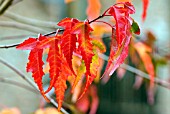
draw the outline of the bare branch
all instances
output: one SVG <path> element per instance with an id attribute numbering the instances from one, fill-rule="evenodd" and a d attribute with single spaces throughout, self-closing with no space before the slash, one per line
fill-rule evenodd
<path id="1" fill-rule="evenodd" d="M 34 19 L 25 17 L 11 12 L 7 11 L 4 13 L 4 17 L 5 16 L 16 21 L 30 25 L 42 27 L 45 27 L 55 29 L 60 28 L 62 27 L 57 26 L 57 22 L 51 22 L 39 20 Z"/>
<path id="2" fill-rule="evenodd" d="M 5 49 L 15 47 L 19 45 L 20 44 L 12 44 L 12 45 L 0 46 L 0 48 L 7 48 Z"/>
<path id="3" fill-rule="evenodd" d="M 47 31 L 44 30 L 37 27 L 36 27 L 29 25 L 23 24 L 16 22 L 4 21 L 0 21 L 0 26 L 5 27 L 11 27 L 23 30 L 25 30 L 35 33 L 42 33 L 43 34 L 47 32 Z"/>
<path id="4" fill-rule="evenodd" d="M 18 46 L 20 43 L 16 44 L 8 45 L 4 46 L 0 46 L 0 48 L 6 48 L 4 49 L 11 48 Z M 51 32 L 43 35 L 45 36 L 49 36 L 56 33 L 56 31 Z M 59 32 L 62 32 L 64 30 L 62 29 L 58 29 Z"/>

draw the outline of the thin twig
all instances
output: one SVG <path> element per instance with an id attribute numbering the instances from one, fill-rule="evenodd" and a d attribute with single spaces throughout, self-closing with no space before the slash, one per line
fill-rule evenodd
<path id="1" fill-rule="evenodd" d="M 6 66 L 12 70 L 17 74 L 28 83 L 38 92 L 39 92 L 39 91 L 36 85 L 30 80 L 20 71 L 12 65 L 8 63 L 4 60 L 1 58 L 0 59 L 0 63 L 4 64 Z M 54 99 L 52 99 L 47 93 L 46 96 L 54 106 L 58 107 L 58 103 L 56 103 Z M 65 114 L 69 114 L 65 109 L 61 108 L 61 111 Z"/>
<path id="2" fill-rule="evenodd" d="M 1 46 L 0 47 L 1 48 L 5 48 L 6 49 L 15 47 L 19 45 L 20 43 L 16 44 L 9 45 Z M 53 34 L 56 34 L 56 31 L 55 31 L 42 35 L 45 36 L 49 36 Z M 62 29 L 58 29 L 58 32 L 63 32 L 65 30 Z"/>
<path id="3" fill-rule="evenodd" d="M 122 64 L 121 66 L 120 64 L 120 67 L 125 69 L 136 74 L 137 74 L 143 78 L 150 80 L 150 76 L 146 73 L 131 66 L 126 64 Z M 170 83 L 161 79 L 155 77 L 154 82 L 159 85 L 166 88 L 170 89 Z M 104 60 L 108 61 L 108 56 L 104 55 L 105 54 L 100 54 L 100 57 Z"/>
<path id="4" fill-rule="evenodd" d="M 12 45 L 0 46 L 0 48 L 7 48 L 5 49 L 15 47 L 19 45 L 20 44 L 12 44 Z"/>
<path id="5" fill-rule="evenodd" d="M 57 22 L 51 22 L 39 20 L 34 19 L 25 17 L 8 11 L 6 11 L 3 15 L 7 17 L 16 21 L 30 25 L 42 27 L 52 28 L 53 29 L 59 28 L 61 27 L 57 26 Z"/>
<path id="6" fill-rule="evenodd" d="M 38 92 L 34 89 L 29 86 L 26 85 L 22 83 L 9 79 L 1 77 L 0 78 L 0 82 L 11 84 L 25 89 L 32 92 L 36 94 L 39 94 L 39 92 Z"/>
<path id="7" fill-rule="evenodd" d="M 24 24 L 16 22 L 6 21 L 0 21 L 0 26 L 7 27 L 11 27 L 23 30 L 25 30 L 35 33 L 42 33 L 43 34 L 47 32 L 47 31 L 44 30 L 37 27 L 36 27 L 29 25 Z"/>

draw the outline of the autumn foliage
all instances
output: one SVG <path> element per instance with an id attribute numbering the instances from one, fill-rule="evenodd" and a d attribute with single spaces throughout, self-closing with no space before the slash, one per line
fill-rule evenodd
<path id="1" fill-rule="evenodd" d="M 62 20 L 57 24 L 64 29 L 58 29 L 54 35 L 45 35 L 39 34 L 37 38 L 29 38 L 19 45 L 18 44 L 17 49 L 24 50 L 30 50 L 29 58 L 28 56 L 29 61 L 26 68 L 27 72 L 31 72 L 35 82 L 44 98 L 48 101 L 45 94 L 49 92 L 53 88 L 55 89 L 56 99 L 59 105 L 57 110 L 60 110 L 64 99 L 64 94 L 67 87 L 66 82 L 70 76 L 73 79 L 72 84 L 72 88 L 71 92 L 74 92 L 74 90 L 79 81 L 83 79 L 85 75 L 86 81 L 84 90 L 79 97 L 80 99 L 84 95 L 93 81 L 96 77 L 99 71 L 100 65 L 101 67 L 100 60 L 100 54 L 106 51 L 104 44 L 100 41 L 93 38 L 93 34 L 92 32 L 96 26 L 92 26 L 93 23 L 100 23 L 105 24 L 109 27 L 112 32 L 111 34 L 110 53 L 107 66 L 103 75 L 104 76 L 111 76 L 116 69 L 123 63 L 128 55 L 128 50 L 131 39 L 133 33 L 139 34 L 140 30 L 138 26 L 134 20 L 129 15 L 135 13 L 135 9 L 133 5 L 129 2 L 119 3 L 112 6 L 105 11 L 101 16 L 96 17 L 90 17 L 91 22 L 90 20 L 81 21 L 77 19 L 71 18 L 66 18 Z M 48 89 L 44 91 L 43 86 L 42 79 L 44 75 L 43 66 L 48 63 L 50 67 L 49 72 L 50 83 Z M 48 56 L 45 62 L 42 60 L 43 56 L 43 52 L 48 49 L 49 50 L 47 54 Z M 109 22 L 104 21 L 99 19 L 104 17 L 111 17 L 113 21 Z M 75 63 L 72 61 L 77 57 L 80 64 L 77 64 L 77 67 L 75 67 Z M 142 56 L 142 51 L 140 55 L 143 61 L 145 61 Z M 101 7 L 99 4 L 97 8 Z M 92 0 L 87 1 L 89 2 L 89 4 Z M 92 1 L 95 2 L 97 2 L 97 0 Z M 89 9 L 93 6 L 89 6 Z M 145 53 L 145 47 L 143 53 Z M 87 10 L 88 13 L 90 10 Z"/>

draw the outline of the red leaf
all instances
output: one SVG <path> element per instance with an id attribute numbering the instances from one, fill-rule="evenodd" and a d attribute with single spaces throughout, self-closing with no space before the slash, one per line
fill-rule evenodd
<path id="1" fill-rule="evenodd" d="M 70 34 L 71 31 L 69 30 L 65 30 L 63 34 L 61 46 L 64 56 L 65 56 L 70 68 L 75 75 L 72 65 L 72 60 L 73 52 L 76 48 L 76 39 L 77 41 L 76 36 L 75 34 Z"/>
<path id="2" fill-rule="evenodd" d="M 38 87 L 40 91 L 44 98 L 48 101 L 48 99 L 45 95 L 44 93 L 42 81 L 42 76 L 43 78 L 44 73 L 42 69 L 43 69 L 42 67 L 44 63 L 42 60 L 43 49 L 42 51 L 42 49 L 38 49 L 34 48 L 36 49 L 32 49 L 29 56 L 29 62 L 27 64 L 27 72 L 32 72 L 32 76 L 34 79 L 34 80 Z"/>
<path id="3" fill-rule="evenodd" d="M 60 70 L 61 72 L 60 66 L 61 68 L 61 62 L 62 60 L 60 56 L 58 44 L 58 40 L 56 38 L 54 41 L 53 39 L 51 43 L 50 41 L 50 47 L 47 60 L 49 62 L 50 68 L 49 72 L 50 82 L 49 88 L 47 89 L 45 93 L 49 92 L 52 88 L 53 87 L 55 82 L 57 79 L 59 75 Z"/>
<path id="4" fill-rule="evenodd" d="M 93 50 L 93 46 L 91 40 L 89 36 L 90 31 L 92 31 L 92 29 L 88 23 L 86 22 L 78 22 L 80 23 L 76 23 L 72 30 L 72 33 L 74 33 L 78 34 L 78 41 L 79 45 L 78 47 L 81 52 L 82 59 L 84 60 L 86 68 L 86 86 L 83 92 L 80 97 L 81 98 L 84 94 L 86 91 L 88 87 L 92 82 L 94 79 L 92 76 L 91 78 L 90 65 L 92 61 L 92 57 L 94 56 Z"/>
<path id="5" fill-rule="evenodd" d="M 86 12 L 87 15 L 89 20 L 91 20 L 97 18 L 100 14 L 101 7 L 100 0 L 87 0 L 88 4 L 88 6 Z"/>
<path id="6" fill-rule="evenodd" d="M 143 7 L 142 20 L 145 21 L 147 13 L 149 2 L 149 0 L 142 0 L 143 2 Z"/>
<path id="7" fill-rule="evenodd" d="M 123 6 L 115 6 L 115 5 L 110 8 L 108 12 L 110 14 L 113 16 L 116 22 L 116 36 L 114 36 L 115 32 L 115 31 L 113 28 L 112 38 L 110 54 L 108 61 L 108 63 L 105 71 L 103 75 L 109 75 L 111 76 L 115 70 L 119 67 L 119 65 L 123 63 L 126 58 L 128 54 L 128 46 L 130 42 L 131 34 L 130 30 L 131 28 L 132 19 L 130 18 L 129 14 L 133 14 L 135 11 L 133 5 L 128 2 L 127 2 L 123 4 L 125 5 Z"/>
<path id="8" fill-rule="evenodd" d="M 58 110 L 62 109 L 61 108 L 64 97 L 64 94 L 67 87 L 66 82 L 66 81 L 69 75 L 70 77 L 72 74 L 66 61 L 64 58 L 64 55 L 63 57 L 61 53 L 60 58 L 63 60 L 61 61 L 60 61 L 62 65 L 61 66 L 61 70 L 60 68 L 61 72 L 59 74 L 58 78 L 56 80 L 54 85 L 56 97 L 56 99 L 58 103 Z"/>
<path id="9" fill-rule="evenodd" d="M 26 40 L 15 48 L 23 50 L 29 50 L 34 49 L 37 44 L 37 39 L 35 38 L 30 38 Z"/>
<path id="10" fill-rule="evenodd" d="M 97 92 L 97 87 L 93 85 L 92 85 L 90 89 L 91 98 L 92 98 L 91 104 L 90 109 L 91 107 L 89 114 L 96 114 L 99 103 L 99 100 Z"/>
<path id="11" fill-rule="evenodd" d="M 36 47 L 39 43 L 39 39 L 41 40 L 45 38 L 45 37 L 41 35 L 40 34 L 38 39 L 34 38 L 30 38 L 27 40 L 26 40 L 18 46 L 17 45 L 17 49 L 27 50 L 31 50 L 29 56 L 29 62 L 27 64 L 27 72 L 32 72 L 32 76 L 34 79 L 34 80 L 38 87 L 41 93 L 46 100 L 49 101 L 47 97 L 46 97 L 43 89 L 42 78 L 44 74 L 43 69 L 44 62 L 42 61 L 43 49 L 36 48 Z"/>
<path id="12" fill-rule="evenodd" d="M 65 18 L 63 19 L 56 25 L 61 26 L 67 29 L 67 28 L 70 29 L 74 26 L 75 23 L 79 22 L 79 20 L 72 18 Z"/>
<path id="13" fill-rule="evenodd" d="M 90 65 L 90 69 L 91 75 L 87 75 L 86 78 L 86 84 L 83 92 L 80 96 L 79 99 L 84 95 L 91 84 L 96 77 L 98 72 L 99 66 L 100 68 L 100 64 L 99 60 L 100 60 L 97 52 L 96 51 L 95 49 L 95 54 L 92 59 L 92 63 Z"/>
<path id="14" fill-rule="evenodd" d="M 72 30 L 72 33 L 74 33 L 78 34 L 78 41 L 79 45 L 78 47 L 81 52 L 82 59 L 84 60 L 86 68 L 86 76 L 90 75 L 90 63 L 92 62 L 92 58 L 94 54 L 93 55 L 92 46 L 93 46 L 91 42 L 91 40 L 89 36 L 89 34 L 92 29 L 88 23 L 78 22 L 80 23 L 76 23 Z"/>
<path id="15" fill-rule="evenodd" d="M 77 19 L 66 18 L 62 20 L 58 23 L 58 25 L 63 27 L 66 28 L 63 34 L 63 36 L 61 40 L 61 47 L 64 54 L 64 56 L 65 56 L 71 70 L 72 70 L 73 74 L 75 74 L 72 66 L 72 61 L 73 51 L 77 50 L 76 49 L 76 43 L 77 39 L 75 34 L 71 33 L 71 30 L 74 25 L 79 22 Z"/>

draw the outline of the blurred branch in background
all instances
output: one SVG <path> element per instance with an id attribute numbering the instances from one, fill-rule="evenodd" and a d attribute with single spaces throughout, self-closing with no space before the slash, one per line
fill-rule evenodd
<path id="1" fill-rule="evenodd" d="M 0 37 L 0 41 L 12 40 L 17 39 L 24 39 L 26 37 L 35 36 L 32 34 L 28 34 L 26 35 L 21 35 L 11 36 L 13 35 L 10 36 Z"/>
<path id="2" fill-rule="evenodd" d="M 18 29 L 25 30 L 35 33 L 45 33 L 48 32 L 44 30 L 33 26 L 20 23 L 16 22 L 2 21 L 0 21 L 0 26 L 7 27 L 17 28 Z"/>
<path id="3" fill-rule="evenodd" d="M 1 77 L 0 78 L 0 82 L 9 84 L 17 86 L 32 92 L 36 94 L 39 94 L 39 92 L 38 92 L 34 89 L 29 86 L 26 85 L 22 83 L 9 79 Z"/>
<path id="4" fill-rule="evenodd" d="M 35 82 L 33 82 L 27 78 L 24 74 L 15 67 L 11 65 L 7 62 L 1 58 L 0 59 L 0 63 L 4 64 L 6 66 L 12 70 L 17 74 L 19 75 L 17 76 L 19 76 L 23 79 L 35 89 L 35 92 L 36 90 L 39 94 L 39 91 L 37 87 L 34 83 Z M 52 97 L 47 94 L 46 96 L 55 107 L 58 107 L 58 105 L 55 101 L 55 100 L 51 98 Z M 64 114 L 68 114 L 68 113 L 65 109 L 61 108 L 61 110 Z"/>
<path id="5" fill-rule="evenodd" d="M 55 22 L 43 21 L 30 18 L 24 17 L 20 15 L 18 15 L 14 13 L 7 11 L 4 13 L 4 16 L 19 22 L 24 23 L 30 25 L 41 27 L 44 27 L 54 29 L 59 28 L 59 26 L 57 26 L 57 22 Z"/>
<path id="6" fill-rule="evenodd" d="M 138 74 L 138 76 L 142 76 L 140 77 L 150 80 L 150 76 L 146 73 L 129 65 L 125 64 L 121 64 L 123 65 L 120 65 L 120 67 L 125 69 L 133 73 Z M 154 82 L 159 85 L 168 89 L 170 89 L 170 83 L 168 82 L 155 77 Z M 100 54 L 100 57 L 106 61 L 108 61 L 108 56 L 104 55 L 105 54 Z"/>

